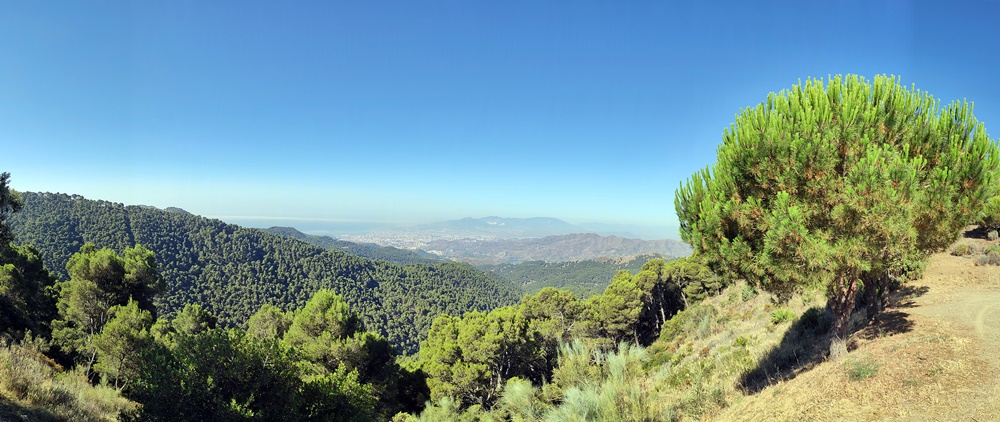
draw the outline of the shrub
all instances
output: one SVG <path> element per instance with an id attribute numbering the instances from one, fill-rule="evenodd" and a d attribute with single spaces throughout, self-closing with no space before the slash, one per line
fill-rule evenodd
<path id="1" fill-rule="evenodd" d="M 985 254 L 976 258 L 975 263 L 978 266 L 988 266 L 986 265 L 1000 266 L 1000 247 L 994 246 L 987 249 Z"/>
<path id="2" fill-rule="evenodd" d="M 847 375 L 851 380 L 856 381 L 867 379 L 876 375 L 880 366 L 877 361 L 876 361 L 869 356 L 858 357 L 848 360 L 846 367 Z"/>
<path id="3" fill-rule="evenodd" d="M 986 201 L 983 207 L 980 225 L 985 228 L 1000 229 L 1000 195 L 997 195 Z"/>
<path id="4" fill-rule="evenodd" d="M 742 300 L 745 302 L 756 296 L 757 293 L 755 288 L 751 284 L 747 283 L 742 286 L 741 292 Z"/>
<path id="5" fill-rule="evenodd" d="M 997 230 L 992 230 L 987 233 L 987 237 L 990 241 L 994 241 L 998 240 L 999 237 L 1000 239 L 1000 232 L 999 234 Z"/>
<path id="6" fill-rule="evenodd" d="M 776 325 L 794 319 L 795 315 L 793 311 L 785 307 L 781 307 L 770 313 L 772 323 Z"/>
<path id="7" fill-rule="evenodd" d="M 956 256 L 965 256 L 974 255 L 975 251 L 974 247 L 970 244 L 962 243 L 955 246 L 951 251 L 951 255 Z"/>
<path id="8" fill-rule="evenodd" d="M 983 250 L 983 255 L 976 258 L 975 263 L 978 266 L 988 266 L 986 265 L 1000 266 L 1000 245 L 993 245 Z"/>

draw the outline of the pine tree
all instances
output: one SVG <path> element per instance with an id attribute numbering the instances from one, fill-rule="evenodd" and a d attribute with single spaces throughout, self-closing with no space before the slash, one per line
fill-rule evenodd
<path id="1" fill-rule="evenodd" d="M 810 80 L 781 93 L 769 95 L 765 103 L 743 110 L 723 136 L 716 164 L 694 174 L 676 193 L 675 202 L 683 239 L 715 270 L 731 278 L 744 278 L 783 297 L 812 282 L 828 288 L 829 306 L 834 315 L 831 357 L 843 354 L 849 319 L 859 290 L 863 288 L 876 300 L 887 292 L 890 277 L 898 276 L 927 252 L 942 249 L 955 240 L 962 227 L 976 220 L 998 165 L 998 152 L 967 103 L 955 102 L 943 108 L 928 94 L 901 86 L 894 77 L 878 76 L 871 83 L 857 76 L 835 76 L 828 81 Z"/>

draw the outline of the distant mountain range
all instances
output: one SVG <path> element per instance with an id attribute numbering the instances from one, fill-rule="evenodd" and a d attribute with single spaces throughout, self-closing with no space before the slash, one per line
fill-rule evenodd
<path id="1" fill-rule="evenodd" d="M 469 237 L 482 236 L 505 238 L 541 237 L 550 235 L 578 233 L 585 230 L 579 227 L 556 218 L 543 217 L 527 218 L 505 218 L 494 216 L 479 218 L 466 218 L 417 226 L 411 229 L 417 231 L 446 231 L 460 233 Z"/>
<path id="2" fill-rule="evenodd" d="M 693 249 L 685 243 L 674 240 L 659 240 L 651 241 L 610 236 L 605 236 L 589 233 L 515 239 L 499 239 L 485 240 L 479 239 L 437 240 L 429 242 L 426 246 L 428 252 L 457 260 L 479 265 L 494 264 L 506 262 L 535 261 L 557 262 L 574 261 L 602 258 L 630 256 L 646 254 L 658 254 L 675 257 L 681 257 L 689 255 Z"/>
<path id="3" fill-rule="evenodd" d="M 554 218 L 507 218 L 492 216 L 481 218 L 468 218 L 422 225 L 393 231 L 378 232 L 369 235 L 349 237 L 350 241 L 331 237 L 307 234 L 291 227 L 272 227 L 264 230 L 270 233 L 300 240 L 327 249 L 335 249 L 366 258 L 386 261 L 398 264 L 427 263 L 443 260 L 453 260 L 483 265 L 529 261 L 566 262 L 605 258 L 616 258 L 647 254 L 657 254 L 669 257 L 681 257 L 691 254 L 691 247 L 677 240 L 644 240 L 619 236 L 604 236 L 591 232 L 585 232 L 586 228 Z"/>
<path id="4" fill-rule="evenodd" d="M 605 236 L 614 236 L 647 239 L 668 238 L 673 236 L 667 228 L 655 228 L 621 224 L 591 223 L 575 225 L 557 218 L 545 217 L 521 218 L 506 218 L 495 216 L 476 218 L 468 217 L 461 219 L 415 226 L 407 229 L 408 231 L 425 232 L 444 232 L 458 236 L 469 237 L 522 238 L 584 233 L 594 233 Z"/>

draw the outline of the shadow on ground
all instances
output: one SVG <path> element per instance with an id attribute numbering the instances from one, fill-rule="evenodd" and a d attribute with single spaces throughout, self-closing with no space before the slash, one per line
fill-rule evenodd
<path id="1" fill-rule="evenodd" d="M 759 362 L 757 367 L 743 375 L 739 381 L 739 387 L 749 394 L 754 394 L 780 381 L 794 378 L 797 374 L 810 369 L 825 359 L 829 343 L 830 318 L 827 314 L 826 310 L 820 307 L 815 307 L 810 309 L 789 328 L 779 345 L 773 349 Z"/>
<path id="2" fill-rule="evenodd" d="M 899 289 L 893 296 L 891 300 L 891 308 L 911 308 L 915 306 L 914 299 L 924 295 L 929 291 L 929 287 L 925 286 L 920 286 L 918 287 L 907 285 Z"/>
<path id="3" fill-rule="evenodd" d="M 828 355 L 829 350 L 831 316 L 827 310 L 821 307 L 815 307 L 810 309 L 789 328 L 779 345 L 773 349 L 759 362 L 758 366 L 741 377 L 737 386 L 749 394 L 754 394 L 781 381 L 795 378 L 799 374 L 809 370 L 825 360 Z M 929 289 L 925 286 L 918 287 L 904 286 L 891 297 L 892 306 L 881 313 L 875 321 L 865 322 L 863 307 L 855 310 L 862 315 L 855 315 L 853 319 L 862 321 L 855 326 L 850 337 L 869 340 L 908 332 L 913 329 L 913 323 L 902 309 L 915 307 L 913 299 L 926 293 Z M 856 341 L 852 341 L 847 344 L 850 350 L 856 347 Z"/>
<path id="4" fill-rule="evenodd" d="M 963 238 L 972 239 L 987 239 L 988 234 L 989 230 L 986 228 L 981 226 L 977 226 L 966 230 L 963 234 Z"/>
<path id="5" fill-rule="evenodd" d="M 43 410 L 26 408 L 22 407 L 3 397 L 0 397 L 0 421 L 54 421 L 59 420 L 55 415 Z"/>

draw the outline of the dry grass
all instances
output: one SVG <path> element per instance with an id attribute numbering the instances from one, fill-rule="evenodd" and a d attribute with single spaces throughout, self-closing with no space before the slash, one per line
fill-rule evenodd
<path id="1" fill-rule="evenodd" d="M 908 285 L 895 299 L 896 306 L 888 310 L 882 324 L 866 327 L 853 335 L 850 342 L 853 348 L 848 358 L 838 362 L 823 362 L 791 379 L 769 386 L 758 393 L 735 398 L 729 406 L 713 416 L 720 420 L 979 420 L 996 420 L 1000 412 L 1000 269 L 975 265 L 972 259 L 941 252 L 930 259 L 924 278 Z M 871 374 L 857 377 L 857 362 L 866 362 L 878 369 Z M 962 239 L 983 251 L 990 245 L 986 239 Z"/>
<path id="2" fill-rule="evenodd" d="M 0 345 L 0 420 L 7 420 L 12 418 L 45 421 L 117 421 L 122 414 L 136 414 L 139 405 L 122 397 L 117 390 L 104 386 L 92 386 L 83 374 L 76 372 L 63 372 L 38 353 L 18 345 Z"/>
<path id="3" fill-rule="evenodd" d="M 816 341 L 814 331 L 823 331 L 821 313 L 812 310 L 806 318 L 801 318 L 807 310 L 819 307 L 823 300 L 819 292 L 803 295 L 784 305 L 775 304 L 773 297 L 764 293 L 748 294 L 749 289 L 741 282 L 675 316 L 665 327 L 660 340 L 648 349 L 653 358 L 651 367 L 665 368 L 667 387 L 662 402 L 671 403 L 672 413 L 679 419 L 708 419 L 733 402 L 741 400 L 748 390 L 757 390 L 779 379 L 791 377 L 820 358 L 816 344 L 822 344 L 823 340 Z"/>
<path id="4" fill-rule="evenodd" d="M 973 340 L 965 336 L 955 336 L 954 327 L 942 324 L 920 324 L 921 329 L 867 342 L 842 362 L 825 362 L 789 381 L 779 383 L 736 403 L 717 416 L 725 420 L 830 420 L 959 419 L 971 420 L 976 417 L 1000 414 L 1000 404 L 995 400 L 999 392 L 992 381 L 996 378 L 982 367 L 990 365 L 973 355 Z M 861 380 L 851 376 L 851 358 L 869 359 L 878 365 L 877 373 Z"/>

